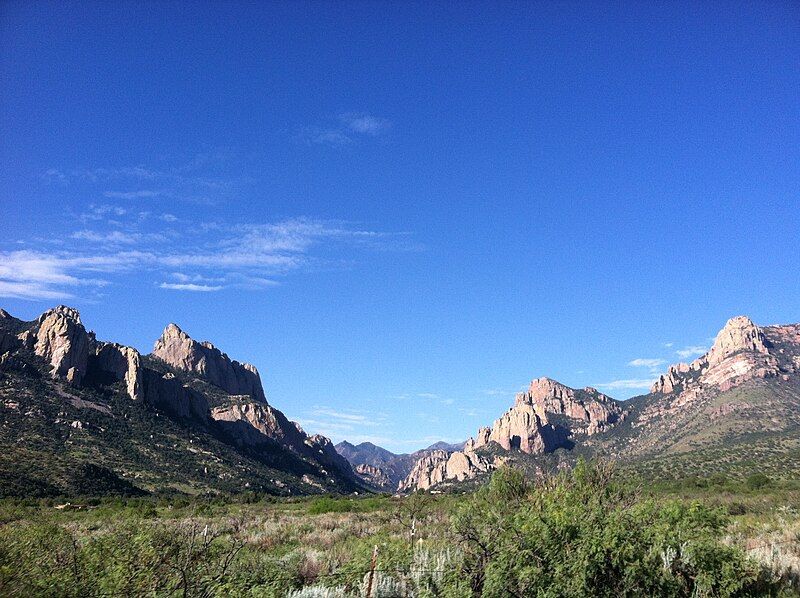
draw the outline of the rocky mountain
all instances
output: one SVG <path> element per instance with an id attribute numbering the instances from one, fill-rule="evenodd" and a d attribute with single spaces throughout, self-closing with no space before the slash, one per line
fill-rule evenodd
<path id="1" fill-rule="evenodd" d="M 533 381 L 526 392 L 518 394 L 514 405 L 489 428 L 481 428 L 461 451 L 435 451 L 420 458 L 399 486 L 402 491 L 446 486 L 479 478 L 508 461 L 538 469 L 568 464 L 579 455 L 601 455 L 655 476 L 707 475 L 723 468 L 732 475 L 745 475 L 757 467 L 778 476 L 800 474 L 800 324 L 759 327 L 745 316 L 730 319 L 719 333 L 711 349 L 690 364 L 674 364 L 654 382 L 650 393 L 624 402 L 614 400 L 592 388 L 572 389 L 545 377 Z"/>
<path id="2" fill-rule="evenodd" d="M 336 450 L 351 463 L 356 473 L 368 484 L 375 489 L 387 492 L 393 492 L 397 490 L 400 484 L 409 474 L 413 466 L 423 457 L 438 450 L 447 450 L 451 451 L 463 448 L 464 443 L 449 444 L 441 441 L 421 450 L 408 454 L 396 454 L 369 442 L 364 442 L 357 445 L 344 441 L 336 445 Z"/>
<path id="3" fill-rule="evenodd" d="M 528 390 L 517 394 L 514 405 L 490 427 L 481 428 L 475 437 L 468 439 L 462 451 L 436 450 L 418 460 L 405 480 L 399 486 L 400 491 L 427 489 L 448 480 L 460 481 L 488 472 L 505 462 L 505 454 L 488 456 L 481 449 L 494 445 L 506 452 L 519 452 L 531 455 L 541 455 L 561 449 L 570 449 L 581 440 L 609 429 L 624 419 L 626 412 L 622 404 L 592 388 L 573 389 L 548 378 L 540 378 L 532 381 Z"/>
<path id="4" fill-rule="evenodd" d="M 309 435 L 267 402 L 257 368 L 234 360 L 208 342 L 196 342 L 173 323 L 167 326 L 150 355 L 142 355 L 134 348 L 98 340 L 83 324 L 77 310 L 60 305 L 28 323 L 0 310 L 0 412 L 0 495 L 47 495 L 93 493 L 123 490 L 127 492 L 173 491 L 200 492 L 259 490 L 279 494 L 358 490 L 363 484 L 325 436 Z M 80 477 L 87 470 L 94 475 Z"/>

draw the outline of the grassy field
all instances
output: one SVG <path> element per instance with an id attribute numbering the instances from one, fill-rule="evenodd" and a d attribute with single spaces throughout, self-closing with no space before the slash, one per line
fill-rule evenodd
<path id="1" fill-rule="evenodd" d="M 500 471 L 488 486 L 474 494 L 275 499 L 251 494 L 235 498 L 191 499 L 182 497 L 87 500 L 66 504 L 57 500 L 0 502 L 0 596 L 365 596 L 376 549 L 372 596 L 506 596 L 673 595 L 677 596 L 800 595 L 800 489 L 787 483 L 755 479 L 745 483 L 698 479 L 648 488 L 596 466 L 586 466 L 573 474 L 565 474 L 531 486 L 515 471 Z"/>

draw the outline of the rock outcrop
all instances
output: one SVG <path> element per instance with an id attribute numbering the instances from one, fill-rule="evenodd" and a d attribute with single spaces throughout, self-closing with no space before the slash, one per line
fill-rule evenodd
<path id="1" fill-rule="evenodd" d="M 416 462 L 408 476 L 398 485 L 398 492 L 412 492 L 416 490 L 427 490 L 445 481 L 462 481 L 499 466 L 503 459 L 488 459 L 465 447 L 464 452 L 451 452 L 443 450 L 434 450 L 423 456 Z"/>
<path id="2" fill-rule="evenodd" d="M 388 475 L 381 468 L 366 464 L 361 464 L 354 467 L 355 473 L 370 486 L 377 489 L 393 490 L 392 482 Z"/>
<path id="3" fill-rule="evenodd" d="M 475 436 L 466 442 L 462 451 L 434 451 L 422 457 L 399 487 L 401 491 L 426 489 L 448 480 L 461 481 L 492 469 L 504 461 L 503 457 L 484 455 L 482 449 L 495 445 L 504 451 L 514 451 L 534 455 L 550 453 L 560 448 L 572 448 L 576 438 L 588 437 L 609 430 L 627 415 L 621 404 L 593 388 L 573 389 L 549 378 L 539 378 L 532 381 L 527 391 L 517 394 L 514 405 L 490 427 L 482 427 Z"/>
<path id="4" fill-rule="evenodd" d="M 765 331 L 771 327 L 761 329 L 745 316 L 739 316 L 730 319 L 718 334 L 712 347 L 707 353 L 699 357 L 690 364 L 682 363 L 671 365 L 666 373 L 660 376 L 652 386 L 651 393 L 664 395 L 677 394 L 686 399 L 697 396 L 705 389 L 715 388 L 724 391 L 753 378 L 764 378 L 777 375 L 788 367 L 781 367 L 779 356 L 773 354 L 774 344 L 769 341 Z M 794 331 L 792 327 L 774 327 L 773 334 L 779 337 L 785 334 L 789 339 Z"/>
<path id="5" fill-rule="evenodd" d="M 464 451 L 473 451 L 492 442 L 496 443 L 505 450 L 517 450 L 530 454 L 542 454 L 567 446 L 575 435 L 591 435 L 607 430 L 624 416 L 624 411 L 620 404 L 593 388 L 573 389 L 548 378 L 540 378 L 532 381 L 528 390 L 517 394 L 514 406 L 495 422 L 492 428 L 481 428 L 476 436 L 467 441 Z M 567 422 L 551 422 L 554 416 L 559 416 Z"/>
<path id="6" fill-rule="evenodd" d="M 263 443 L 267 437 L 282 444 L 296 446 L 305 440 L 298 427 L 290 422 L 283 414 L 266 403 L 244 400 L 247 397 L 238 397 L 238 399 L 228 404 L 211 409 L 211 418 L 218 422 L 239 423 L 240 430 L 236 435 L 237 441 L 246 444 L 256 444 Z"/>
<path id="7" fill-rule="evenodd" d="M 86 373 L 90 346 L 90 338 L 80 319 L 78 312 L 71 308 L 61 305 L 44 313 L 39 319 L 33 346 L 35 353 L 46 360 L 51 366 L 51 375 L 55 377 L 64 378 L 72 384 L 79 385 Z"/>
<path id="8" fill-rule="evenodd" d="M 95 368 L 101 372 L 111 375 L 115 380 L 124 380 L 127 393 L 132 400 L 141 400 L 145 398 L 143 378 L 142 360 L 138 351 L 134 348 L 113 343 L 98 342 L 94 348 L 94 354 L 90 362 L 90 370 Z"/>
<path id="9" fill-rule="evenodd" d="M 257 400 L 266 401 L 260 377 L 256 368 L 249 364 L 232 360 L 208 341 L 198 342 L 192 339 L 175 324 L 169 324 L 155 344 L 152 355 L 178 369 L 190 372 L 233 395 L 249 395 Z"/>

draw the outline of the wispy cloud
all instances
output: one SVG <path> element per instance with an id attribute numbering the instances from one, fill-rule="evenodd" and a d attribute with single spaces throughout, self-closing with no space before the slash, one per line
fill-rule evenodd
<path id="1" fill-rule="evenodd" d="M 337 410 L 326 407 L 317 407 L 311 412 L 316 416 L 324 416 L 340 422 L 347 422 L 348 424 L 369 425 L 373 425 L 377 422 L 369 416 L 358 412 L 354 412 Z"/>
<path id="2" fill-rule="evenodd" d="M 172 283 L 162 282 L 159 286 L 160 288 L 180 291 L 201 292 L 211 292 L 218 291 L 224 288 L 223 286 L 216 286 L 202 285 L 190 283 Z"/>
<path id="3" fill-rule="evenodd" d="M 485 395 L 493 397 L 500 396 L 507 396 L 514 395 L 517 391 L 513 389 L 506 389 L 494 388 L 492 389 L 486 389 L 481 392 Z"/>
<path id="4" fill-rule="evenodd" d="M 46 184 L 65 189 L 72 188 L 84 192 L 88 188 L 108 199 L 123 200 L 134 203 L 138 200 L 148 200 L 159 198 L 198 204 L 214 204 L 233 196 L 234 192 L 253 182 L 249 177 L 234 178 L 227 175 L 231 157 L 223 152 L 212 152 L 185 158 L 180 162 L 157 167 L 144 164 L 86 168 L 51 168 L 42 173 L 41 180 Z"/>
<path id="5" fill-rule="evenodd" d="M 115 244 L 134 244 L 141 241 L 143 235 L 136 233 L 127 233 L 120 231 L 114 231 L 102 233 L 88 230 L 81 230 L 72 234 L 70 238 L 84 240 L 88 241 Z"/>
<path id="6" fill-rule="evenodd" d="M 695 345 L 691 346 L 688 346 L 675 352 L 680 357 L 684 359 L 695 356 L 699 356 L 705 354 L 709 349 L 708 347 L 699 345 Z"/>
<path id="7" fill-rule="evenodd" d="M 363 112 L 348 112 L 338 115 L 338 126 L 306 127 L 299 130 L 295 137 L 299 141 L 307 144 L 326 145 L 332 147 L 340 147 L 356 143 L 360 138 L 379 137 L 391 129 L 392 124 L 390 120 Z"/>
<path id="8" fill-rule="evenodd" d="M 319 433 L 329 437 L 342 439 L 346 438 L 352 442 L 358 442 L 369 441 L 378 444 L 389 443 L 390 439 L 380 437 L 367 431 L 382 427 L 387 417 L 381 413 L 369 413 L 353 410 L 343 410 L 335 409 L 325 406 L 315 406 L 303 417 L 297 420 L 307 432 Z"/>
<path id="9" fill-rule="evenodd" d="M 139 190 L 137 191 L 129 191 L 125 192 L 115 191 L 107 191 L 102 194 L 107 198 L 114 199 L 123 199 L 128 200 L 146 198 L 153 198 L 168 194 L 164 191 L 152 190 Z"/>
<path id="10" fill-rule="evenodd" d="M 342 131 L 334 129 L 324 129 L 308 128 L 301 131 L 300 138 L 305 141 L 314 144 L 323 145 L 334 146 L 334 147 L 347 145 L 353 143 L 353 139 Z"/>
<path id="11" fill-rule="evenodd" d="M 373 136 L 378 135 L 388 130 L 391 126 L 391 122 L 387 119 L 378 117 L 365 113 L 350 112 L 341 114 L 339 118 L 343 125 L 353 132 Z"/>
<path id="12" fill-rule="evenodd" d="M 69 298 L 75 294 L 74 287 L 81 285 L 96 286 L 114 281 L 116 275 L 125 274 L 125 284 L 132 284 L 136 274 L 161 275 L 165 282 L 159 286 L 165 290 L 214 291 L 229 287 L 253 290 L 263 289 L 278 284 L 276 278 L 300 269 L 318 267 L 332 256 L 347 250 L 348 255 L 359 249 L 382 249 L 390 245 L 402 250 L 409 237 L 362 229 L 343 222 L 298 218 L 263 224 L 192 223 L 152 218 L 149 212 L 122 211 L 100 206 L 91 209 L 81 221 L 87 226 L 65 237 L 58 251 L 0 250 L 0 296 L 35 299 Z M 341 264 L 338 257 L 330 265 Z M 102 273 L 104 279 L 98 280 L 97 273 Z"/>
<path id="13" fill-rule="evenodd" d="M 421 398 L 432 399 L 438 399 L 439 395 L 435 393 L 425 392 L 421 392 L 423 393 L 417 393 L 417 396 Z"/>
<path id="14" fill-rule="evenodd" d="M 600 389 L 618 390 L 621 389 L 628 390 L 645 389 L 649 389 L 655 380 L 653 379 L 621 379 L 608 382 L 595 384 L 593 386 Z"/>
<path id="15" fill-rule="evenodd" d="M 655 368 L 665 364 L 665 360 L 658 358 L 637 358 L 628 362 L 628 366 L 639 367 Z"/>

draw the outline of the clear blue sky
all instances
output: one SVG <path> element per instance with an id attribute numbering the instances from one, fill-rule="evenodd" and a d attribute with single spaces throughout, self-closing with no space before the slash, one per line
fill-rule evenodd
<path id="1" fill-rule="evenodd" d="M 58 302 L 75 305 L 98 335 L 148 351 L 168 321 L 260 368 L 269 400 L 311 431 L 356 441 L 372 439 L 394 450 L 414 450 L 436 439 L 462 440 L 501 414 L 531 378 L 547 375 L 573 386 L 596 385 L 617 398 L 639 394 L 658 369 L 704 348 L 729 316 L 745 313 L 761 324 L 800 320 L 800 9 L 796 2 L 461 3 L 6 2 L 0 8 L 0 306 L 28 320 Z"/>

